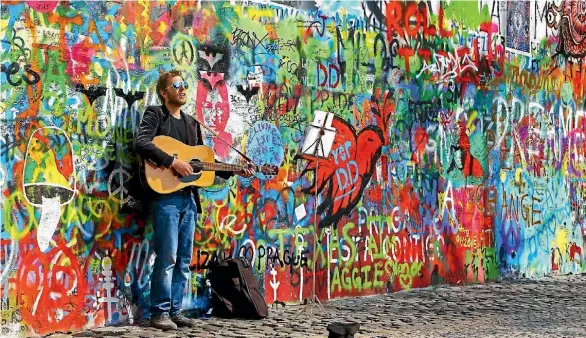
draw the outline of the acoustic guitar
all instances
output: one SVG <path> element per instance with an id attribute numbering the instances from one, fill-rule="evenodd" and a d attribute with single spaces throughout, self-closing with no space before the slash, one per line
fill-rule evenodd
<path id="1" fill-rule="evenodd" d="M 235 164 L 216 163 L 214 151 L 209 147 L 201 145 L 197 146 L 189 146 L 171 137 L 162 135 L 156 136 L 153 140 L 153 144 L 170 155 L 191 164 L 193 169 L 193 173 L 187 176 L 181 176 L 172 168 L 167 168 L 163 166 L 157 166 L 149 161 L 144 161 L 144 174 L 147 182 L 151 189 L 160 194 L 166 194 L 174 192 L 188 186 L 207 187 L 213 184 L 215 177 L 215 171 L 230 171 L 235 172 L 243 169 L 252 167 L 258 172 L 268 175 L 276 175 L 278 169 L 273 166 L 250 166 Z"/>

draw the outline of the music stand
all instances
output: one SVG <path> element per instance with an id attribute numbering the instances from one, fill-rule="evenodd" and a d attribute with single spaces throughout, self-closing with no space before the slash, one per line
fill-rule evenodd
<path id="1" fill-rule="evenodd" d="M 306 129 L 305 139 L 302 148 L 302 154 L 315 157 L 318 159 L 328 159 L 336 134 L 337 130 L 331 126 L 335 114 L 316 110 L 314 120 L 310 126 Z M 315 191 L 314 222 L 314 231 L 313 252 L 314 258 L 312 264 L 312 291 L 310 309 L 310 315 L 312 312 L 313 306 L 317 304 L 323 312 L 326 312 L 315 292 L 316 258 L 316 247 L 318 239 L 317 209 L 318 201 L 318 192 L 317 181 L 319 166 L 319 161 L 316 160 L 316 164 L 314 176 Z"/>

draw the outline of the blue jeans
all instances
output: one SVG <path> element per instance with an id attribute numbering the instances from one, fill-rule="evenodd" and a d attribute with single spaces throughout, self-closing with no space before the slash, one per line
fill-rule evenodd
<path id="1" fill-rule="evenodd" d="M 190 272 L 189 267 L 192 256 L 194 234 L 197 210 L 193 195 L 189 192 L 181 191 L 158 197 L 153 203 L 154 251 L 156 255 L 153 271 L 151 277 L 151 290 L 150 295 L 151 303 L 150 312 L 152 317 L 168 313 L 171 317 L 180 314 L 184 292 Z"/>

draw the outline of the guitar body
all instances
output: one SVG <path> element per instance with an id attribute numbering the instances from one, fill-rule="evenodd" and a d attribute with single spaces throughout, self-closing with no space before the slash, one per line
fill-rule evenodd
<path id="1" fill-rule="evenodd" d="M 190 176 L 181 177 L 171 168 L 167 168 L 163 166 L 157 166 L 149 161 L 144 162 L 146 180 L 149 186 L 156 192 L 162 194 L 168 194 L 189 186 L 205 187 L 213 185 L 215 177 L 215 171 L 194 171 Z M 209 147 L 201 145 L 199 146 L 189 146 L 171 137 L 162 135 L 158 136 L 153 139 L 153 144 L 165 152 L 175 157 L 188 163 L 198 162 L 215 163 L 215 156 L 213 150 Z"/>

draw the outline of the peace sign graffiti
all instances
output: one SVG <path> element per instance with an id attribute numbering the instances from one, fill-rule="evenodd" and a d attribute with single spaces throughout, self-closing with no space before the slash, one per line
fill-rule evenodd
<path id="1" fill-rule="evenodd" d="M 128 189 L 124 188 L 124 183 L 130 180 L 131 176 L 128 172 L 121 168 L 116 168 L 118 169 L 113 170 L 109 177 L 108 182 L 108 190 L 109 196 L 113 198 L 123 204 L 129 201 L 130 197 L 128 193 Z M 117 180 L 117 188 L 114 183 Z M 117 177 L 117 179 L 114 178 Z"/>
<path id="2" fill-rule="evenodd" d="M 180 36 L 175 38 L 172 46 L 172 54 L 174 59 L 177 64 L 193 64 L 195 56 L 195 52 L 192 42 L 186 37 Z"/>

